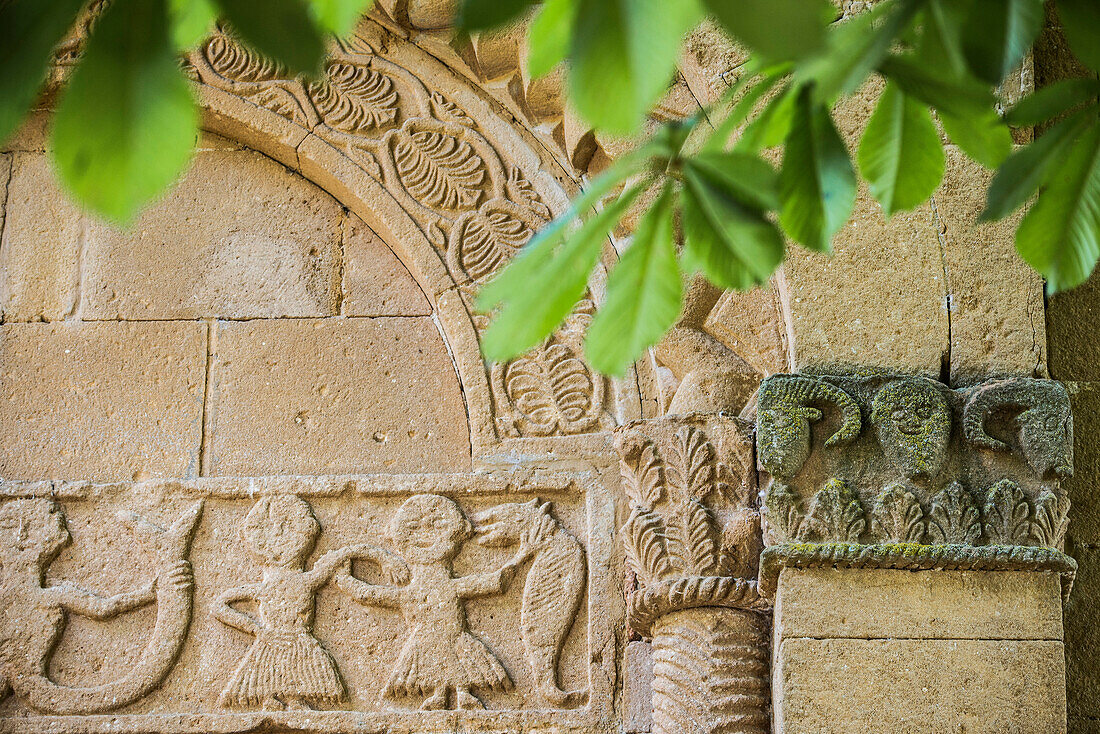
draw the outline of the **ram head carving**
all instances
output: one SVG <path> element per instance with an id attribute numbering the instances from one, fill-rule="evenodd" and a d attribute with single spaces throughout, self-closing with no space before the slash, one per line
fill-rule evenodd
<path id="1" fill-rule="evenodd" d="M 1041 478 L 1053 476 L 1063 478 L 1072 475 L 1073 453 L 1072 419 L 1067 391 L 1063 385 L 1054 381 L 1022 378 L 995 382 L 978 388 L 965 404 L 963 420 L 965 435 L 968 441 L 977 446 L 997 451 L 1011 451 L 1011 446 L 987 432 L 987 421 L 995 414 L 1010 418 L 1014 426 L 1023 458 Z"/>
<path id="2" fill-rule="evenodd" d="M 788 375 L 776 375 L 765 380 L 758 393 L 758 448 L 760 464 L 775 477 L 788 478 L 796 474 L 808 459 L 811 449 L 811 424 L 821 420 L 824 414 L 819 406 L 830 405 L 839 411 L 842 420 L 841 425 L 825 442 L 825 446 L 830 447 L 846 443 L 858 436 L 861 426 L 861 409 L 848 394 L 833 385 L 807 377 Z"/>

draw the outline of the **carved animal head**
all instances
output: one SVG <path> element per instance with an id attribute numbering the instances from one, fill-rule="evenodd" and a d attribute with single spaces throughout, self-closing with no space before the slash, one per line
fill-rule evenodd
<path id="1" fill-rule="evenodd" d="M 491 547 L 504 547 L 518 544 L 526 531 L 549 514 L 550 502 L 541 503 L 537 497 L 525 503 L 509 503 L 498 505 L 475 515 L 474 520 L 477 530 L 477 542 L 481 545 Z"/>
<path id="2" fill-rule="evenodd" d="M 1054 381 L 1021 378 L 993 383 L 978 388 L 969 399 L 964 409 L 964 426 L 966 438 L 974 445 L 997 451 L 1011 451 L 1011 446 L 987 433 L 987 422 L 995 413 L 1010 418 L 1016 430 L 1021 452 L 1028 463 L 1040 477 L 1056 476 L 1062 478 L 1072 475 L 1073 455 L 1072 419 L 1068 395 L 1063 385 Z"/>
<path id="3" fill-rule="evenodd" d="M 843 424 L 826 440 L 825 445 L 831 447 L 851 441 L 859 434 L 861 423 L 860 409 L 851 397 L 835 386 L 812 378 L 790 375 L 776 375 L 764 381 L 758 394 L 758 449 L 761 464 L 774 476 L 788 478 L 797 473 L 808 458 L 811 450 L 811 424 L 824 418 L 822 410 L 815 406 L 830 405 L 840 412 Z"/>
<path id="4" fill-rule="evenodd" d="M 414 563 L 437 563 L 451 560 L 457 553 L 462 542 L 468 538 L 472 532 L 471 524 L 459 506 L 451 499 L 435 494 L 419 494 L 411 497 L 404 502 L 392 519 L 388 529 L 390 539 L 405 558 Z"/>
<path id="5" fill-rule="evenodd" d="M 259 560 L 265 564 L 288 567 L 300 567 L 312 551 L 321 530 L 309 504 L 295 495 L 274 495 L 261 498 L 248 513 L 240 532 Z"/>
<path id="6" fill-rule="evenodd" d="M 36 498 L 11 501 L 0 507 L 0 556 L 5 559 L 21 557 L 43 569 L 58 556 L 61 550 L 72 541 L 62 510 L 53 500 Z"/>
<path id="7" fill-rule="evenodd" d="M 872 401 L 871 421 L 875 424 L 879 440 L 888 458 L 910 479 L 920 475 L 935 477 L 943 467 L 951 430 L 951 411 L 941 388 L 931 380 L 921 377 L 912 377 L 888 383 L 877 391 Z"/>

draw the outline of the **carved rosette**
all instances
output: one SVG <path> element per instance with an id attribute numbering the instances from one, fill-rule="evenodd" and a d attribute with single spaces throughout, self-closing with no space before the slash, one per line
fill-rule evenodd
<path id="1" fill-rule="evenodd" d="M 758 454 L 761 467 L 769 476 L 763 498 L 764 536 L 768 545 L 783 545 L 788 556 L 806 555 L 806 544 L 838 544 L 852 560 L 879 557 L 882 563 L 896 568 L 908 556 L 934 555 L 942 563 L 993 563 L 1011 556 L 1003 546 L 1032 548 L 1058 560 L 1064 537 L 1070 501 L 1060 482 L 1072 473 L 1072 421 L 1066 388 L 1054 381 L 1025 378 L 993 380 L 972 387 L 952 389 L 930 379 L 916 376 L 834 377 L 778 375 L 765 380 L 758 395 Z M 869 545 L 890 546 L 893 551 L 869 555 L 858 548 Z M 952 548 L 951 552 L 921 550 L 929 546 Z"/>
<path id="2" fill-rule="evenodd" d="M 752 431 L 750 423 L 732 417 L 690 414 L 630 424 L 616 430 L 623 489 L 629 500 L 630 511 L 622 531 L 627 563 L 636 583 L 628 601 L 631 628 L 652 637 L 654 654 L 653 731 L 658 734 L 677 732 L 767 732 L 768 724 L 767 624 L 755 579 L 760 548 L 759 516 L 753 507 L 756 486 L 752 460 Z"/>

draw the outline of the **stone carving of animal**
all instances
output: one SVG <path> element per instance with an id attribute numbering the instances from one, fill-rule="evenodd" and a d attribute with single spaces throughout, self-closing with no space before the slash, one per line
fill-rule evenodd
<path id="1" fill-rule="evenodd" d="M 524 538 L 535 555 L 523 589 L 521 617 L 522 638 L 537 692 L 546 704 L 561 707 L 574 707 L 586 701 L 587 691 L 564 691 L 557 684 L 557 667 L 564 641 L 576 618 L 586 582 L 586 564 L 584 551 L 580 544 L 550 513 L 550 502 L 542 503 L 536 498 L 526 503 L 509 503 L 496 506 L 475 516 L 479 544 L 491 547 L 505 547 L 519 544 Z"/>
<path id="2" fill-rule="evenodd" d="M 830 384 L 807 377 L 790 375 L 776 375 L 765 380 L 758 393 L 758 450 L 761 464 L 775 477 L 789 478 L 797 474 L 809 457 L 811 449 L 811 424 L 823 420 L 823 412 L 816 405 L 828 404 L 841 412 L 842 424 L 824 443 L 829 448 L 855 439 L 861 429 L 861 412 L 854 400 L 842 390 Z"/>
<path id="3" fill-rule="evenodd" d="M 966 438 L 975 445 L 997 451 L 1011 451 L 1011 446 L 987 433 L 986 421 L 997 413 L 1011 415 L 1016 430 L 1021 452 L 1028 463 L 1042 479 L 1052 475 L 1060 479 L 1072 475 L 1073 457 L 1072 420 L 1068 395 L 1064 386 L 1055 381 L 1022 378 L 989 383 L 978 388 L 969 398 L 964 408 L 963 421 Z"/>

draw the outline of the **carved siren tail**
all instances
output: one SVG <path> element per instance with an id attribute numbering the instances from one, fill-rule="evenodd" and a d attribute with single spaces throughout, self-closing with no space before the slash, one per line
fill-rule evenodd
<path id="1" fill-rule="evenodd" d="M 192 617 L 193 577 L 191 565 L 187 558 L 203 505 L 201 501 L 191 506 L 171 527 L 165 530 L 131 513 L 120 513 L 120 517 L 137 532 L 153 540 L 156 547 L 159 567 L 156 582 L 157 615 L 153 632 L 138 662 L 120 679 L 96 687 L 70 687 L 57 684 L 47 678 L 42 671 L 19 671 L 10 681 L 12 688 L 32 706 L 39 710 L 59 715 L 90 714 L 117 709 L 149 693 L 164 679 L 179 655 Z"/>

